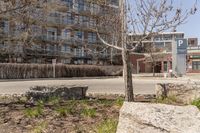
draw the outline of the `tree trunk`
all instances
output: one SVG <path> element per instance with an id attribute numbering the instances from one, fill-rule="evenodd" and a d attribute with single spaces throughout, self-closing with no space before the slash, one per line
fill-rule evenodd
<path id="1" fill-rule="evenodd" d="M 133 87 L 132 80 L 132 71 L 130 59 L 129 56 L 130 58 L 129 52 L 125 50 L 122 51 L 123 63 L 123 74 L 125 86 L 125 101 L 131 102 L 134 101 Z"/>

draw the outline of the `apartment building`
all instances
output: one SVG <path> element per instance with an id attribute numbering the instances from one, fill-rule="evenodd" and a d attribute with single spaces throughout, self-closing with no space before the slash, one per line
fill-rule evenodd
<path id="1" fill-rule="evenodd" d="M 31 25 L 31 31 L 35 34 L 30 37 L 33 45 L 25 46 L 18 41 L 10 41 L 9 37 L 14 37 L 18 35 L 17 30 L 15 30 L 23 25 L 15 25 L 13 26 L 9 19 L 1 18 L 0 27 L 1 27 L 0 42 L 0 47 L 1 51 L 0 58 L 0 62 L 27 63 L 52 63 L 52 59 L 56 59 L 57 63 L 70 64 L 106 64 L 110 63 L 110 56 L 116 52 L 111 49 L 105 48 L 104 44 L 100 42 L 97 36 L 96 29 L 97 20 L 104 12 L 104 6 L 88 0 L 60 0 L 59 3 L 60 7 L 50 10 L 47 15 L 40 12 L 38 13 L 42 15 L 42 18 L 45 23 L 41 23 L 36 25 Z M 119 10 L 119 0 L 107 0 L 107 5 L 115 10 Z M 109 38 L 107 33 L 102 29 L 101 35 Z M 5 35 L 9 39 L 5 40 Z M 8 51 L 7 47 L 11 47 Z M 113 52 L 111 55 L 111 51 Z"/>
<path id="2" fill-rule="evenodd" d="M 169 72 L 170 69 L 172 69 L 172 56 L 171 56 L 173 41 L 177 38 L 184 38 L 184 33 L 182 32 L 162 32 L 164 33 L 159 33 L 146 39 L 142 41 L 143 49 L 139 55 L 137 54 L 133 54 L 131 55 L 131 59 L 133 66 L 134 72 L 137 73 L 149 73 L 153 72 L 153 66 L 154 68 L 155 73 L 160 73 Z M 138 41 L 141 37 L 142 39 L 142 35 L 138 35 L 130 34 L 128 39 L 130 43 L 133 42 Z M 154 62 L 154 65 L 151 64 Z M 135 44 L 133 43 L 132 43 L 133 45 Z"/>

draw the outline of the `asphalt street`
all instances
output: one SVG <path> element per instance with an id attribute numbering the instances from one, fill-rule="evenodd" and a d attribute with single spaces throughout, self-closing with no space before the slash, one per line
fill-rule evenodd
<path id="1" fill-rule="evenodd" d="M 100 78 L 94 79 L 88 78 L 90 79 L 55 79 L 33 80 L 22 80 L 14 81 L 10 80 L 4 81 L 0 81 L 0 94 L 22 94 L 29 90 L 30 87 L 44 85 L 42 86 L 53 85 L 85 85 L 89 86 L 88 93 L 103 94 L 124 94 L 124 89 L 123 78 Z M 172 80 L 148 79 L 133 79 L 134 93 L 137 94 L 154 94 L 155 92 L 155 85 L 158 83 L 183 83 L 187 81 L 181 80 Z"/>

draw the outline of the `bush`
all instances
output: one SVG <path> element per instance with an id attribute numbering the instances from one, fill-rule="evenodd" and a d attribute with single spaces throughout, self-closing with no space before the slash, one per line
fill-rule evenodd
<path id="1" fill-rule="evenodd" d="M 196 99 L 198 100 L 194 100 L 191 104 L 199 108 L 200 110 L 200 99 Z"/>
<path id="2" fill-rule="evenodd" d="M 4 64 L 0 64 L 0 79 L 21 79 L 40 78 L 52 78 L 53 76 L 53 65 L 51 64 L 18 64 L 2 63 Z M 85 65 L 67 65 L 57 64 L 56 67 L 56 78 L 73 77 L 84 77 L 111 76 L 116 76 L 122 68 L 120 67 L 109 66 L 105 66 Z"/>

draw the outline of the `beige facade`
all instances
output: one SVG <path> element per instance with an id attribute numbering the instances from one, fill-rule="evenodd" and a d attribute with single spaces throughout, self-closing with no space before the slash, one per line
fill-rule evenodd
<path id="1" fill-rule="evenodd" d="M 11 35 L 11 31 L 13 33 L 13 26 L 9 19 L 1 19 L 1 25 L 0 46 L 1 50 L 12 46 L 16 51 L 6 51 L 0 55 L 0 62 L 8 62 L 31 63 L 52 63 L 52 59 L 56 59 L 57 63 L 70 64 L 105 64 L 110 63 L 111 49 L 105 49 L 105 47 L 100 41 L 97 36 L 96 31 L 96 26 L 97 20 L 102 14 L 104 8 L 101 4 L 92 3 L 87 0 L 60 0 L 61 7 L 55 10 L 50 11 L 47 16 L 43 16 L 45 20 L 45 24 L 38 25 L 32 25 L 32 31 L 35 31 L 34 37 L 32 39 L 34 45 L 27 46 L 21 45 L 20 41 L 12 41 L 5 40 L 5 35 L 16 36 L 18 32 Z M 118 10 L 119 6 L 119 0 L 107 0 L 108 5 Z M 99 32 L 103 36 L 107 36 L 107 33 L 103 32 Z M 14 26 L 16 29 L 17 25 Z"/>

